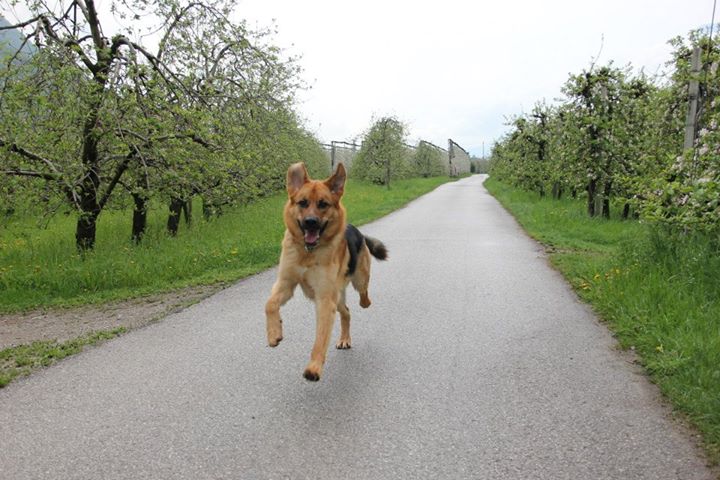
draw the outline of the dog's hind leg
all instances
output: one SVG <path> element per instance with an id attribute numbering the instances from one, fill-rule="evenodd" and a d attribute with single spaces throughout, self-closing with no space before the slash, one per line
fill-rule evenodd
<path id="1" fill-rule="evenodd" d="M 294 289 L 296 285 L 288 280 L 278 279 L 272 289 L 270 297 L 267 302 L 265 307 L 266 317 L 266 325 L 268 344 L 271 348 L 277 346 L 283 337 L 282 328 L 282 322 L 279 311 L 281 306 L 285 304 L 293 295 Z"/>
<path id="2" fill-rule="evenodd" d="M 351 349 L 350 324 L 350 320 L 351 318 L 349 310 L 346 303 L 346 292 L 344 288 L 341 293 L 340 300 L 338 304 L 338 310 L 340 314 L 341 326 L 341 332 L 340 337 L 336 345 L 337 349 Z"/>
<path id="3" fill-rule="evenodd" d="M 367 308 L 372 304 L 368 293 L 370 273 L 370 254 L 366 247 L 365 251 L 360 255 L 356 271 L 354 273 L 351 278 L 352 285 L 360 293 L 360 306 L 363 308 Z"/>

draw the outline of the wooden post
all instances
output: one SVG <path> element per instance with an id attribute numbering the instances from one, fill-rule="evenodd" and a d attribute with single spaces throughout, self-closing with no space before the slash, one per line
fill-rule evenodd
<path id="1" fill-rule="evenodd" d="M 699 90 L 699 82 L 697 78 L 701 68 L 700 63 L 701 48 L 697 46 L 693 49 L 692 60 L 692 78 L 689 84 L 689 105 L 685 125 L 684 149 L 692 148 L 694 145 L 697 128 L 696 124 L 697 120 L 697 114 Z"/>

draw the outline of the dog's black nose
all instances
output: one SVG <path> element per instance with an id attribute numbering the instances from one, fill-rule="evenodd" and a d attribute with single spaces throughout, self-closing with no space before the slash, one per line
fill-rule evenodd
<path id="1" fill-rule="evenodd" d="M 303 221 L 303 228 L 305 229 L 312 230 L 316 230 L 320 228 L 320 222 L 319 218 L 315 217 L 306 217 Z"/>

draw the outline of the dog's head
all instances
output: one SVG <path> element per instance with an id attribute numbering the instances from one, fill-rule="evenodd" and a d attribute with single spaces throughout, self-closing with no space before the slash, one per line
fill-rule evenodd
<path id="1" fill-rule="evenodd" d="M 287 189 L 289 198 L 285 208 L 284 218 L 286 226 L 296 240 L 303 242 L 306 250 L 311 251 L 324 241 L 328 241 L 345 231 L 345 210 L 341 203 L 341 198 L 344 192 L 346 173 L 343 164 L 339 164 L 334 174 L 325 181 L 310 179 L 303 163 L 297 163 L 290 166 L 287 173 Z"/>

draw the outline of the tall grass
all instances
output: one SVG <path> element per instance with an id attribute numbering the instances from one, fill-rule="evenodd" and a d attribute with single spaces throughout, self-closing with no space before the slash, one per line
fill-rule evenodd
<path id="1" fill-rule="evenodd" d="M 65 306 L 100 302 L 171 290 L 187 286 L 232 281 L 262 270 L 274 264 L 279 256 L 280 241 L 283 235 L 282 210 L 287 195 L 280 193 L 252 204 L 235 208 L 219 217 L 207 221 L 197 214 L 189 227 L 183 223 L 176 238 L 165 233 L 166 208 L 156 208 L 149 213 L 148 231 L 139 246 L 130 241 L 131 211 L 105 211 L 99 219 L 95 251 L 80 255 L 74 245 L 75 218 L 60 216 L 51 219 L 44 228 L 38 228 L 37 219 L 15 218 L 7 221 L 0 232 L 0 311 L 8 312 L 48 306 Z M 383 215 L 450 179 L 443 177 L 396 181 L 390 189 L 352 180 L 346 187 L 345 204 L 348 209 L 350 221 L 359 225 Z"/>
<path id="2" fill-rule="evenodd" d="M 615 333 L 622 347 L 636 351 L 652 379 L 678 410 L 684 412 L 703 434 L 705 446 L 711 462 L 720 463 L 720 250 L 717 239 L 704 236 L 674 234 L 634 221 L 623 221 L 615 217 L 608 220 L 587 218 L 582 201 L 541 199 L 537 195 L 512 188 L 491 178 L 485 185 L 517 219 L 531 235 L 549 247 L 551 260 L 573 285 L 581 296 L 589 302 Z"/>

